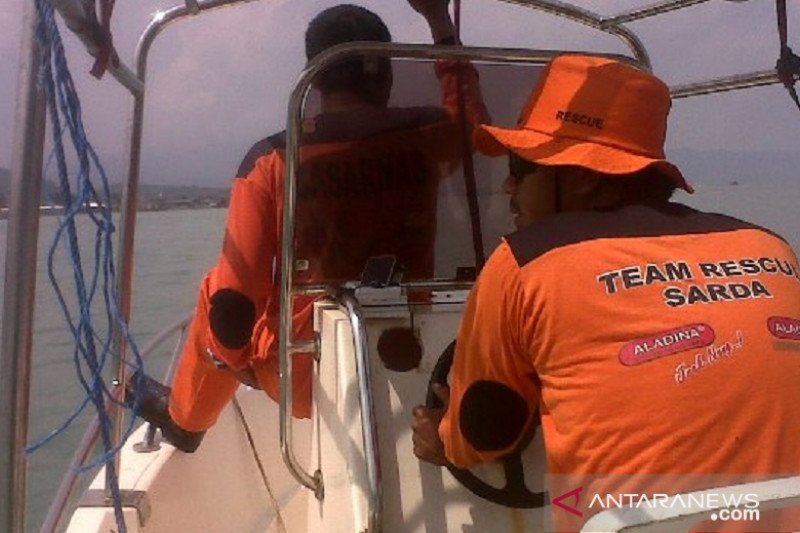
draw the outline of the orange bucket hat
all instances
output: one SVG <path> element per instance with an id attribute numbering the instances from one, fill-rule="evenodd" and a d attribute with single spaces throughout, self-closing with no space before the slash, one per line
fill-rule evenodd
<path id="1" fill-rule="evenodd" d="M 664 144 L 671 101 L 668 87 L 655 76 L 610 58 L 569 54 L 555 57 L 545 69 L 522 110 L 517 128 L 511 130 L 482 124 L 475 132 L 476 147 L 489 156 L 499 156 L 511 151 L 523 158 L 542 165 L 575 165 L 607 174 L 629 174 L 651 166 L 671 178 L 680 188 L 693 192 L 678 168 L 665 159 Z"/>

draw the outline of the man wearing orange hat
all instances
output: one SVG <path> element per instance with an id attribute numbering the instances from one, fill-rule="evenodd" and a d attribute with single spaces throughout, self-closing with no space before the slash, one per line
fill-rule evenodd
<path id="1" fill-rule="evenodd" d="M 474 287 L 462 318 L 449 388 L 438 388 L 445 409 L 415 408 L 414 453 L 428 462 L 466 467 L 500 458 L 522 447 L 531 428 L 541 422 L 550 475 L 682 474 L 687 476 L 734 475 L 777 477 L 800 474 L 800 267 L 791 246 L 770 231 L 727 216 L 700 212 L 668 201 L 675 188 L 693 191 L 676 167 L 665 159 L 663 148 L 671 99 L 667 85 L 652 75 L 613 59 L 566 54 L 551 61 L 531 95 L 514 130 L 484 125 L 476 133 L 477 148 L 490 155 L 509 155 L 510 173 L 505 185 L 518 231 L 507 236 L 491 256 Z"/>

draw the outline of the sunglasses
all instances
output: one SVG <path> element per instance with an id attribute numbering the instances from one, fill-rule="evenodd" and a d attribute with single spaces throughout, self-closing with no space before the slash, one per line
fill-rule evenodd
<path id="1" fill-rule="evenodd" d="M 540 166 L 533 162 L 527 160 L 515 154 L 511 153 L 509 156 L 509 174 L 517 181 L 522 181 L 525 176 L 536 172 Z"/>

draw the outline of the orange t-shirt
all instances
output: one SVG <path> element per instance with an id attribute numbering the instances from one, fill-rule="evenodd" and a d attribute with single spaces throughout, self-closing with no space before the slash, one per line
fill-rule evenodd
<path id="1" fill-rule="evenodd" d="M 635 205 L 612 212 L 580 212 L 559 214 L 508 236 L 490 258 L 473 289 L 461 324 L 452 372 L 451 401 L 440 430 L 448 459 L 462 468 L 495 459 L 515 449 L 535 420 L 541 418 L 549 475 L 623 476 L 637 474 L 674 474 L 697 480 L 706 475 L 759 474 L 779 476 L 800 474 L 800 266 L 788 243 L 761 228 L 726 216 L 702 213 L 676 203 L 659 209 Z M 672 493 L 698 488 L 687 485 Z"/>

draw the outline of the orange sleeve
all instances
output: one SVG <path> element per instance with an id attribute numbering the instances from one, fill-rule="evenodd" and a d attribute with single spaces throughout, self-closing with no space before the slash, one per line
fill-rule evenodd
<path id="1" fill-rule="evenodd" d="M 456 466 L 469 467 L 477 463 L 492 461 L 512 451 L 526 434 L 536 413 L 539 397 L 539 387 L 531 359 L 523 348 L 521 336 L 525 297 L 519 279 L 519 268 L 507 244 L 503 242 L 488 260 L 471 293 L 461 322 L 451 376 L 450 405 L 439 429 L 447 458 Z"/>
<path id="2" fill-rule="evenodd" d="M 451 175 L 469 157 L 474 149 L 472 142 L 472 130 L 475 125 L 490 121 L 489 114 L 483 100 L 478 73 L 472 64 L 466 61 L 440 60 L 435 63 L 435 73 L 440 83 L 441 95 L 441 106 L 447 116 L 447 120 L 437 122 L 422 128 L 417 132 L 418 140 L 417 144 L 426 148 L 432 161 L 438 162 L 437 176 L 441 179 Z M 459 100 L 463 95 L 463 103 Z M 459 83 L 462 87 L 459 93 Z"/>
<path id="3" fill-rule="evenodd" d="M 277 260 L 278 249 L 276 188 L 274 184 L 282 172 L 283 164 L 274 152 L 259 159 L 246 178 L 236 178 L 233 183 L 221 256 L 210 276 L 209 294 L 213 296 L 221 291 L 233 291 L 252 302 L 255 320 L 263 314 L 268 297 L 273 291 L 273 266 Z M 251 328 L 247 334 L 247 343 L 243 346 L 227 344 L 214 333 L 213 319 L 209 324 L 209 336 L 211 348 L 220 359 L 235 369 L 242 369 L 249 363 Z M 235 316 L 229 320 L 238 320 Z"/>
<path id="4" fill-rule="evenodd" d="M 457 120 L 459 113 L 459 82 L 461 86 L 461 92 L 464 98 L 464 110 L 468 124 L 490 123 L 490 117 L 484 102 L 480 86 L 478 72 L 469 61 L 438 60 L 435 65 L 435 71 L 441 87 L 442 107 L 451 118 L 451 120 Z"/>

